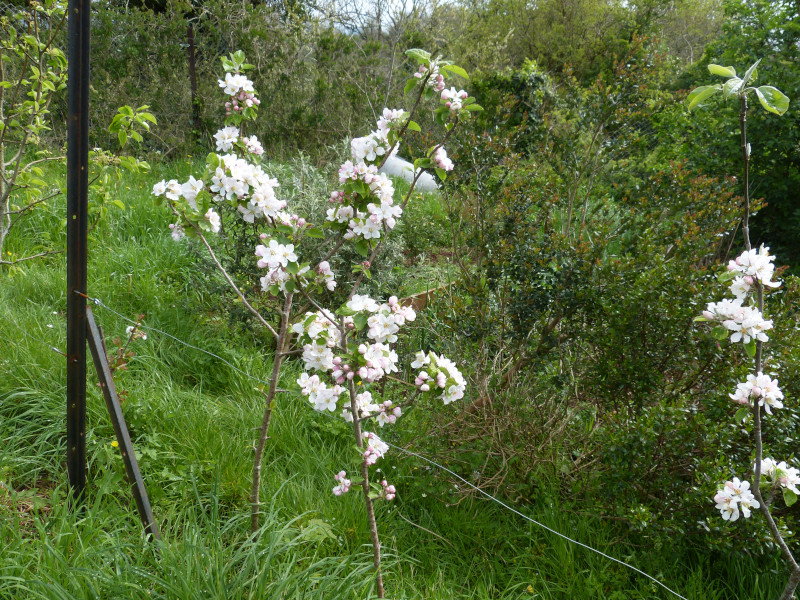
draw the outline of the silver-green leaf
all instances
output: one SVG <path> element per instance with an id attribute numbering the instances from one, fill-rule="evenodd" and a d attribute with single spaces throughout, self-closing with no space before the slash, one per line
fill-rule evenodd
<path id="1" fill-rule="evenodd" d="M 708 69 L 711 74 L 726 77 L 735 77 L 736 73 L 735 68 L 731 66 L 725 67 L 715 64 L 709 64 Z"/>
<path id="2" fill-rule="evenodd" d="M 789 104 L 789 98 L 775 87 L 769 86 L 761 86 L 755 89 L 757 95 L 762 106 L 768 111 L 778 115 L 782 115 L 787 111 Z"/>
<path id="3" fill-rule="evenodd" d="M 721 89 L 721 85 L 709 85 L 707 86 L 701 86 L 692 91 L 687 98 L 686 104 L 688 109 L 691 110 L 705 100 L 717 92 Z"/>

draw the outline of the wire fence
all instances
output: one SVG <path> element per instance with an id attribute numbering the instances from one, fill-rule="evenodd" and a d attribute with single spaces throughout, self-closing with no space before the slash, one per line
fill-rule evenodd
<path id="1" fill-rule="evenodd" d="M 572 544 L 576 545 L 624 567 L 646 578 L 681 600 L 689 600 L 649 574 L 626 562 L 570 537 L 536 520 L 502 501 L 495 496 L 475 485 L 454 471 L 425 456 L 389 442 L 384 442 L 390 447 L 406 455 L 423 461 L 448 474 L 477 492 L 490 501 L 544 530 Z M 241 369 L 217 354 L 185 341 L 176 336 L 157 328 L 144 325 L 139 321 L 130 318 L 109 306 L 99 298 L 86 295 L 89 301 L 116 316 L 126 322 L 146 331 L 166 337 L 186 347 L 215 358 L 239 374 L 258 383 L 270 385 L 268 382 Z M 6 315 L 4 319 L 30 339 L 63 356 L 67 355 L 50 343 L 32 334 Z M 336 415 L 325 412 L 321 412 L 326 418 L 339 419 Z M 288 390 L 278 390 L 284 393 L 301 394 Z"/>

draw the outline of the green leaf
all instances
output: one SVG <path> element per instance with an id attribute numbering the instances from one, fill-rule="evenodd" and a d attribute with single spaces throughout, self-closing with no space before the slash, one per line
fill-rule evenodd
<path id="1" fill-rule="evenodd" d="M 742 78 L 742 85 L 745 86 L 749 84 L 751 80 L 754 81 L 757 77 L 757 73 L 756 69 L 761 60 L 759 59 L 747 70 Z"/>
<path id="2" fill-rule="evenodd" d="M 444 169 L 438 168 L 436 168 L 435 171 L 437 175 L 441 181 L 445 181 L 446 177 L 447 177 L 447 173 Z"/>
<path id="3" fill-rule="evenodd" d="M 702 316 L 698 316 L 693 319 L 694 322 L 706 322 L 709 320 Z"/>
<path id="4" fill-rule="evenodd" d="M 424 50 L 420 49 L 410 49 L 406 51 L 406 55 L 410 58 L 417 60 L 420 63 L 428 63 L 430 60 L 430 53 Z"/>
<path id="5" fill-rule="evenodd" d="M 756 354 L 757 348 L 757 344 L 755 340 L 751 339 L 747 344 L 744 344 L 744 348 L 747 354 L 750 358 L 754 358 Z"/>
<path id="6" fill-rule="evenodd" d="M 118 133 L 119 142 L 122 147 L 126 146 L 127 138 L 127 134 L 124 130 L 120 130 Z"/>
<path id="7" fill-rule="evenodd" d="M 403 93 L 406 95 L 412 91 L 416 86 L 419 81 L 417 78 L 412 77 L 408 79 L 404 87 Z"/>
<path id="8" fill-rule="evenodd" d="M 686 105 L 687 109 L 691 110 L 705 100 L 710 97 L 721 89 L 721 85 L 710 85 L 708 86 L 701 86 L 692 91 L 687 98 Z"/>
<path id="9" fill-rule="evenodd" d="M 305 230 L 305 234 L 309 237 L 313 238 L 324 239 L 325 235 L 323 230 L 319 228 L 312 227 Z"/>
<path id="10" fill-rule="evenodd" d="M 363 257 L 367 257 L 369 253 L 369 245 L 366 241 L 362 239 L 355 244 L 355 248 L 359 255 Z"/>
<path id="11" fill-rule="evenodd" d="M 280 287 L 277 284 L 273 284 L 269 286 L 268 290 L 271 295 L 275 296 L 279 295 L 280 291 Z"/>
<path id="12" fill-rule="evenodd" d="M 723 94 L 726 99 L 730 97 L 731 95 L 738 94 L 742 87 L 742 81 L 739 77 L 735 77 L 730 79 L 723 84 Z"/>
<path id="13" fill-rule="evenodd" d="M 299 267 L 298 263 L 294 262 L 289 262 L 286 267 L 286 271 L 292 275 L 296 275 L 299 271 Z"/>
<path id="14" fill-rule="evenodd" d="M 442 65 L 442 70 L 448 71 L 456 75 L 465 79 L 470 79 L 465 69 L 456 65 Z"/>
<path id="15" fill-rule="evenodd" d="M 711 74 L 726 77 L 735 77 L 736 73 L 735 68 L 731 66 L 725 67 L 715 64 L 709 64 L 708 69 Z"/>
<path id="16" fill-rule="evenodd" d="M 782 115 L 787 111 L 789 104 L 789 98 L 776 88 L 772 86 L 762 86 L 755 89 L 757 95 L 762 106 L 768 111 L 778 115 Z"/>
<path id="17" fill-rule="evenodd" d="M 721 326 L 716 326 L 712 331 L 712 336 L 716 339 L 721 341 L 727 339 L 728 335 L 728 330 Z"/>
<path id="18" fill-rule="evenodd" d="M 736 271 L 726 270 L 717 275 L 717 279 L 720 283 L 724 283 L 733 280 L 740 273 Z"/>
<path id="19" fill-rule="evenodd" d="M 465 109 L 471 112 L 480 112 L 484 110 L 483 107 L 477 104 L 470 104 L 465 106 Z"/>
<path id="20" fill-rule="evenodd" d="M 408 130 L 417 132 L 421 132 L 421 128 L 419 124 L 412 120 L 408 120 L 407 126 Z"/>
<path id="21" fill-rule="evenodd" d="M 112 204 L 117 207 L 124 210 L 125 209 L 125 205 L 121 200 L 117 199 L 116 199 L 112 201 Z"/>
<path id="22" fill-rule="evenodd" d="M 361 313 L 357 313 L 353 318 L 354 324 L 357 330 L 363 329 L 367 322 L 368 318 L 367 314 Z"/>
<path id="23" fill-rule="evenodd" d="M 345 304 L 335 311 L 335 315 L 336 314 L 340 316 L 352 316 L 356 314 L 356 312 L 349 308 Z"/>
<path id="24" fill-rule="evenodd" d="M 793 492 L 787 488 L 783 488 L 783 498 L 785 503 L 787 507 L 790 507 L 797 502 L 797 495 Z"/>
<path id="25" fill-rule="evenodd" d="M 734 421 L 738 423 L 742 423 L 751 413 L 750 409 L 747 407 L 740 407 L 736 412 L 734 416 Z"/>

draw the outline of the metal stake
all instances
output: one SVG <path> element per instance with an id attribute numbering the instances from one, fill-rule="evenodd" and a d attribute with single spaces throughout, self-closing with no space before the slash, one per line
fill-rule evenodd
<path id="1" fill-rule="evenodd" d="M 88 341 L 101 387 L 123 459 L 130 484 L 141 520 L 151 538 L 160 539 L 160 534 L 158 526 L 153 516 L 146 489 L 139 469 L 138 464 L 116 390 L 105 350 L 105 346 L 102 335 L 94 319 L 91 308 L 86 307 Z"/>
<path id="2" fill-rule="evenodd" d="M 69 482 L 78 505 L 84 502 L 86 479 L 86 451 L 85 428 L 86 405 L 86 299 L 74 292 L 87 290 L 87 232 L 89 123 L 88 118 L 89 96 L 90 4 L 90 0 L 69 0 L 68 7 L 68 103 L 67 128 L 67 465 Z"/>

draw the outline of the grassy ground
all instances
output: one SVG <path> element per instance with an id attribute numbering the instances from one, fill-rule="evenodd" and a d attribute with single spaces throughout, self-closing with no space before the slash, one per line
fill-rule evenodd
<path id="1" fill-rule="evenodd" d="M 136 353 L 116 383 L 125 393 L 124 409 L 164 541 L 154 546 L 144 541 L 103 402 L 92 377 L 89 384 L 87 441 L 90 487 L 84 512 L 70 511 L 66 485 L 64 427 L 65 359 L 53 350 L 65 348 L 65 285 L 62 255 L 24 264 L 24 270 L 0 273 L 0 599 L 205 598 L 362 599 L 372 597 L 371 559 L 364 510 L 357 493 L 336 498 L 329 491 L 351 444 L 346 428 L 316 414 L 295 395 L 280 396 L 265 459 L 262 497 L 266 499 L 260 536 L 248 536 L 248 491 L 254 433 L 264 407 L 255 383 L 211 357 L 153 332 L 130 347 Z M 400 491 L 394 504 L 378 506 L 389 598 L 402 599 L 642 599 L 675 597 L 626 568 L 562 540 L 494 504 L 473 498 L 459 502 L 439 484 L 426 493 L 425 464 L 396 454 L 383 465 Z M 145 323 L 212 352 L 257 377 L 265 378 L 272 362 L 268 343 L 208 309 L 220 300 L 211 295 L 213 273 L 198 270 L 198 255 L 185 243 L 174 243 L 168 235 L 166 210 L 153 207 L 149 192 L 152 180 L 189 173 L 190 163 L 175 163 L 148 176 L 126 179 L 120 194 L 128 209 L 111 214 L 91 235 L 89 291 L 125 316 L 146 315 Z M 689 599 L 775 598 L 779 591 L 769 574 L 758 580 L 754 559 L 697 558 L 622 544 L 624 533 L 565 500 L 544 492 L 520 509 L 539 521 L 651 573 Z M 62 240 L 63 202 L 30 218 L 8 249 L 21 255 L 44 239 Z M 109 340 L 124 333 L 127 322 L 98 306 L 95 313 Z M 422 207 L 435 229 L 447 219 L 440 205 L 430 197 Z M 435 256 L 438 240 L 448 234 L 432 230 L 429 241 L 414 241 Z M 282 387 L 290 387 L 298 372 L 296 365 L 285 370 Z"/>

